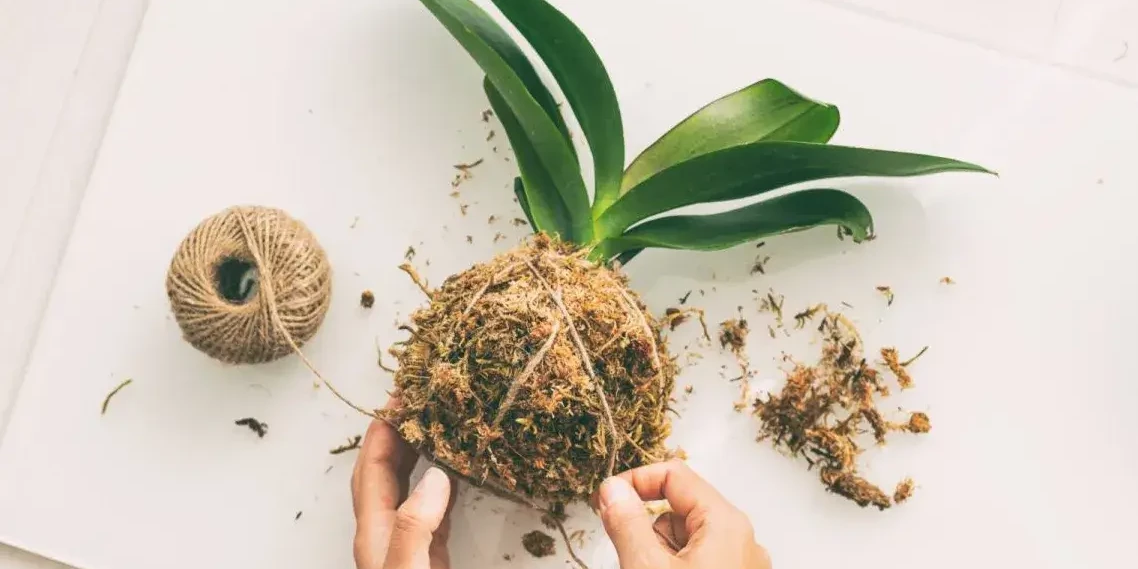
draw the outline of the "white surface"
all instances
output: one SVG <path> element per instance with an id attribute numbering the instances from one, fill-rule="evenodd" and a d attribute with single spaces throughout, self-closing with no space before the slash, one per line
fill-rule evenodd
<path id="1" fill-rule="evenodd" d="M 751 290 L 775 287 L 793 308 L 818 301 L 850 301 L 870 345 L 897 344 L 904 354 L 932 345 L 915 370 L 919 387 L 897 403 L 931 412 L 934 433 L 869 453 L 870 475 L 886 484 L 910 473 L 921 485 L 912 503 L 887 513 L 861 511 L 825 493 L 804 467 L 752 442 L 756 424 L 729 411 L 735 388 L 718 374 L 726 358 L 711 356 L 682 376 L 697 392 L 682 402 L 673 442 L 688 450 L 693 464 L 750 514 L 778 567 L 1112 566 L 1129 553 L 1124 529 L 1138 501 L 1131 481 L 1138 472 L 1135 428 L 1126 415 L 1138 393 L 1122 347 L 1136 312 L 1123 294 L 1138 287 L 1129 256 L 1138 238 L 1125 224 L 1138 174 L 1128 163 L 1138 140 L 1134 62 L 1105 49 L 1134 28 L 1134 9 L 1120 2 L 1057 4 L 1049 22 L 1031 2 L 960 2 L 962 14 L 995 4 L 1007 27 L 990 29 L 970 18 L 940 19 L 935 2 L 857 2 L 849 5 L 784 0 L 684 2 L 559 2 L 597 43 L 620 93 L 630 148 L 637 151 L 702 102 L 767 75 L 842 108 L 844 123 L 836 142 L 939 153 L 980 162 L 1002 172 L 999 181 L 962 175 L 850 184 L 875 210 L 880 239 L 857 248 L 822 230 L 770 241 L 768 278 L 749 277 L 751 246 L 710 255 L 650 251 L 629 268 L 654 310 L 661 311 L 689 289 L 717 322 L 742 307 L 756 330 L 751 350 L 767 387 L 780 375 L 772 359 L 784 345 L 766 342 Z M 390 380 L 375 368 L 373 338 L 395 341 L 394 320 L 421 301 L 396 267 L 408 244 L 420 250 L 416 262 L 432 282 L 515 242 L 522 230 L 485 219 L 518 215 L 507 189 L 514 166 L 488 149 L 477 68 L 418 3 L 158 0 L 151 6 L 48 307 L 0 454 L 0 539 L 90 569 L 350 566 L 351 518 L 346 492 L 351 456 L 329 457 L 325 451 L 366 424 L 313 385 L 295 357 L 258 368 L 224 368 L 181 343 L 161 290 L 165 266 L 179 239 L 202 217 L 232 203 L 257 202 L 282 206 L 310 224 L 328 250 L 336 271 L 334 308 L 307 353 L 351 398 L 379 405 Z M 536 526 L 535 517 L 468 491 L 455 523 L 455 557 L 466 567 L 495 566 L 502 553 L 520 554 L 519 535 Z M 462 190 L 466 218 L 448 195 L 452 163 L 488 158 Z M 259 441 L 231 422 L 251 414 L 269 423 L 269 436 Z M 97 410 L 105 393 L 125 376 L 136 379 L 100 418 Z M 590 533 L 596 567 L 610 566 L 603 536 Z M 356 304 L 361 289 L 376 289 L 380 301 L 370 313 Z M 521 553 L 510 567 L 562 567 L 562 556 L 539 564 Z M 893 285 L 898 302 L 886 310 L 873 286 Z M 595 521 L 581 511 L 571 526 L 596 529 Z M 691 329 L 676 334 L 677 349 L 694 337 Z M 960 282 L 952 288 L 936 283 L 945 274 Z"/>
<path id="2" fill-rule="evenodd" d="M 0 436 L 4 429 L 10 405 L 16 393 L 62 255 L 147 3 L 143 0 L 44 0 L 35 2 L 0 1 L 0 124 L 6 135 L 0 143 L 0 313 L 5 315 L 0 321 Z M 0 545 L 0 566 L 7 568 L 52 568 L 58 565 Z"/>
<path id="3" fill-rule="evenodd" d="M 4 271 L 43 160 L 73 81 L 73 76 L 87 40 L 88 32 L 101 0 L 48 0 L 37 2 L 14 0 L 0 0 L 0 126 L 5 134 L 0 141 L 0 272 Z"/>

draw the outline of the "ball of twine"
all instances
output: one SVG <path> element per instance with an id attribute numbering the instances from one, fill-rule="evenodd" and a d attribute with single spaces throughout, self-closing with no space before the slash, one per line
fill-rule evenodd
<path id="1" fill-rule="evenodd" d="M 324 250 L 304 224 L 276 208 L 254 206 L 230 207 L 204 220 L 185 237 L 173 257 L 167 274 L 166 287 L 172 310 L 187 342 L 209 356 L 226 363 L 243 364 L 268 362 L 293 352 L 303 357 L 298 348 L 314 336 L 331 304 L 331 270 Z"/>

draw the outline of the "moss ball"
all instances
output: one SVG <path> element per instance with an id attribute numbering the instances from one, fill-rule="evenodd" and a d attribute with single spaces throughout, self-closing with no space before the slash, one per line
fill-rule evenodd
<path id="1" fill-rule="evenodd" d="M 668 458 L 665 441 L 671 430 L 667 412 L 677 370 L 660 333 L 660 327 L 618 271 L 586 259 L 586 253 L 540 234 L 527 243 L 451 277 L 433 293 L 429 305 L 411 315 L 411 337 L 395 349 L 400 364 L 394 380 L 401 405 L 387 415 L 408 442 L 467 479 L 527 499 L 563 503 L 588 498 L 608 475 Z"/>

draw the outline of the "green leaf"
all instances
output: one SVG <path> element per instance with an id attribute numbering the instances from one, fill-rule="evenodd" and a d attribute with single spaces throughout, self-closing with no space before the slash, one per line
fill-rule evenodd
<path id="1" fill-rule="evenodd" d="M 947 158 L 918 154 L 800 142 L 760 142 L 729 148 L 698 156 L 663 170 L 629 191 L 599 217 L 598 224 L 602 237 L 617 236 L 634 224 L 654 215 L 692 204 L 724 201 L 757 195 L 792 184 L 832 178 L 862 176 L 896 177 L 925 175 L 951 171 L 991 172 L 980 166 Z"/>
<path id="2" fill-rule="evenodd" d="M 561 12 L 543 0 L 493 0 L 493 2 L 526 39 L 549 69 L 559 85 L 576 117 L 586 138 L 593 158 L 596 182 L 595 187 L 594 211 L 600 212 L 617 199 L 625 162 L 625 154 L 622 119 L 615 91 L 602 61 L 587 38 L 578 27 Z"/>
<path id="3" fill-rule="evenodd" d="M 724 249 L 754 240 L 824 225 L 837 225 L 845 228 L 859 242 L 872 234 L 873 221 L 870 212 L 859 199 L 843 191 L 831 189 L 811 189 L 788 194 L 718 214 L 672 216 L 659 218 L 640 225 L 620 236 L 600 243 L 598 256 L 602 258 L 649 247 L 706 251 Z"/>
<path id="4" fill-rule="evenodd" d="M 827 143 L 839 127 L 840 115 L 836 106 L 808 99 L 775 79 L 765 79 L 710 103 L 681 122 L 649 147 L 635 159 L 624 174 L 621 190 L 622 194 L 663 169 L 696 156 L 734 146 L 766 140 Z"/>
<path id="5" fill-rule="evenodd" d="M 535 233 L 541 230 L 533 218 L 525 191 L 524 183 L 519 176 L 514 179 L 513 191 L 524 214 L 528 223 Z"/>
<path id="6" fill-rule="evenodd" d="M 491 81 L 487 77 L 482 84 L 492 108 L 499 118 L 512 147 L 520 170 L 521 178 L 515 181 L 515 193 L 522 192 L 519 198 L 535 231 L 544 231 L 552 235 L 558 235 L 563 239 L 569 240 L 573 237 L 571 217 L 562 197 L 558 192 L 548 173 L 513 112 Z"/>
<path id="7" fill-rule="evenodd" d="M 534 94 L 536 87 L 525 79 L 533 69 L 519 64 L 525 58 L 515 44 L 486 12 L 468 0 L 420 0 L 426 6 L 481 67 L 515 118 L 519 128 L 515 129 L 515 137 L 524 137 L 548 175 L 548 180 L 560 194 L 572 220 L 574 239 L 581 243 L 588 243 L 592 238 L 593 224 L 587 192 L 571 142 L 554 115 L 559 116 L 555 104 L 552 110 L 540 102 L 545 96 Z M 531 206 L 538 207 L 531 192 Z M 527 191 L 532 189 L 527 178 Z"/>
<path id="8" fill-rule="evenodd" d="M 614 260 L 622 266 L 625 266 L 645 249 L 641 248 L 636 248 L 634 249 L 629 249 L 621 253 Z M 593 258 L 596 259 L 601 257 L 594 255 Z M 595 251 L 604 254 L 599 249 Z"/>
<path id="9" fill-rule="evenodd" d="M 567 140 L 569 139 L 569 130 L 554 98 L 526 55 L 509 34 L 484 11 L 469 0 L 422 0 L 425 5 L 470 53 L 466 42 L 455 33 L 451 26 L 456 23 L 464 27 L 495 52 L 521 81 L 532 96 Z M 482 62 L 471 52 L 481 67 Z M 445 16 L 440 16 L 440 10 L 444 12 Z"/>

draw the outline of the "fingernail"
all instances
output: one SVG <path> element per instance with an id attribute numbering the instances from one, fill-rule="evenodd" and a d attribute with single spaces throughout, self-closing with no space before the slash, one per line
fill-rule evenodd
<path id="1" fill-rule="evenodd" d="M 628 482 L 621 478 L 617 477 L 613 477 L 606 480 L 600 488 L 599 499 L 600 508 L 602 511 L 614 505 L 631 500 L 639 500 L 639 497 L 634 488 Z"/>
<path id="2" fill-rule="evenodd" d="M 446 509 L 450 495 L 450 481 L 447 475 L 440 469 L 436 467 L 430 467 L 424 474 L 422 478 L 413 491 L 414 494 L 418 495 L 423 508 L 428 511 L 442 511 Z"/>

